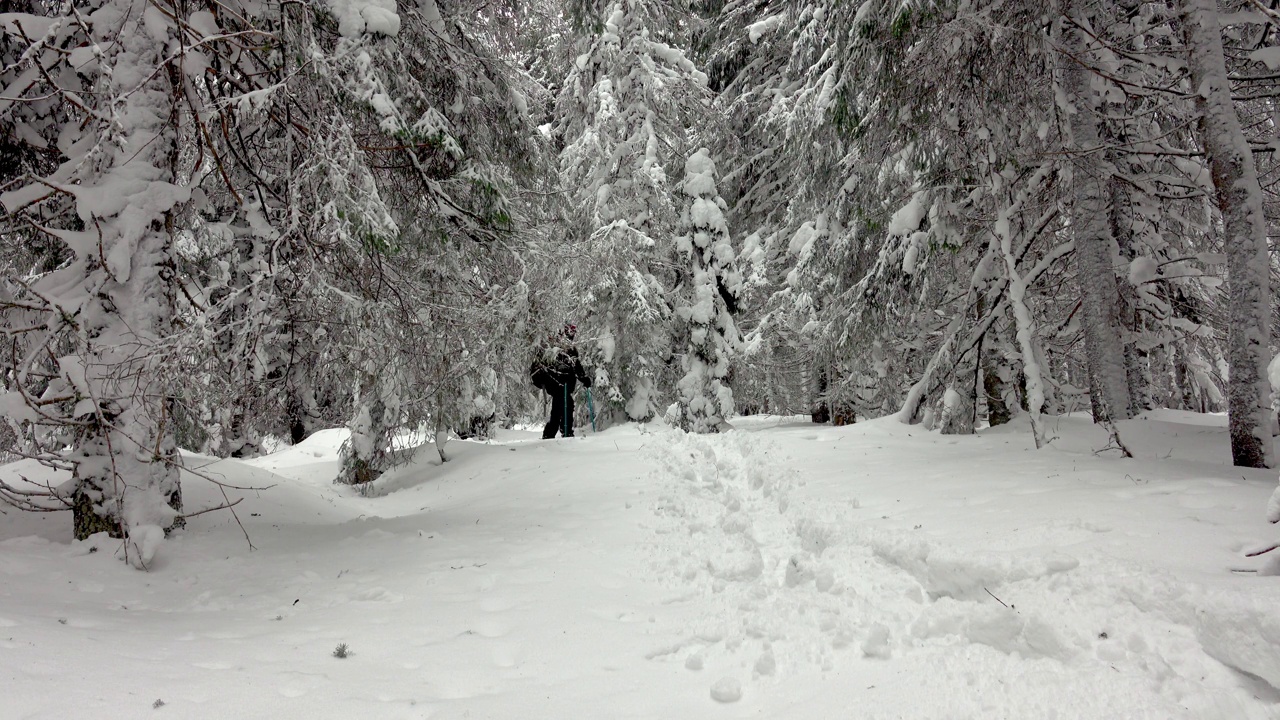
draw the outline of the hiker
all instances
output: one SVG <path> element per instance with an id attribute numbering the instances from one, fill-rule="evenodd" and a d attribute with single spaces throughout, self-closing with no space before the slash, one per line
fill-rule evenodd
<path id="1" fill-rule="evenodd" d="M 574 437 L 573 423 L 574 404 L 573 395 L 579 379 L 587 389 L 593 384 L 584 369 L 574 342 L 576 325 L 566 323 L 558 338 L 550 338 L 539 346 L 531 367 L 531 378 L 534 385 L 551 395 L 551 416 L 543 431 L 542 439 L 553 439 L 559 431 L 566 437 Z"/>

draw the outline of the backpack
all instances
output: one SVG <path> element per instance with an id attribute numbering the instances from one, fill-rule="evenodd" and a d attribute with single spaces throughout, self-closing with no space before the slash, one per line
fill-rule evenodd
<path id="1" fill-rule="evenodd" d="M 535 387 L 541 390 L 547 390 L 552 383 L 552 373 L 545 360 L 545 348 L 539 346 L 536 350 L 530 366 L 530 377 Z"/>

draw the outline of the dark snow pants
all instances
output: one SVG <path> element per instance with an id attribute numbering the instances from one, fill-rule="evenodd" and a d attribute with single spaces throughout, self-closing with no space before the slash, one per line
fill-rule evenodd
<path id="1" fill-rule="evenodd" d="M 574 403 L 572 394 L 565 385 L 553 385 L 548 392 L 551 396 L 551 416 L 543 431 L 542 439 L 554 439 L 559 431 L 566 437 L 574 437 L 573 423 Z"/>

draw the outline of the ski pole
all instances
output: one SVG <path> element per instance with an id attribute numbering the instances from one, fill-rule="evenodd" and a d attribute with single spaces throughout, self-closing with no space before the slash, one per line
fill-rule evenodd
<path id="1" fill-rule="evenodd" d="M 593 433 L 597 431 L 596 426 L 594 410 L 591 390 L 588 386 L 586 389 L 586 396 L 588 404 L 589 414 L 590 421 Z"/>
<path id="2" fill-rule="evenodd" d="M 564 426 L 563 431 L 563 436 L 568 437 L 571 420 L 569 416 L 568 395 L 568 387 L 566 383 L 563 387 L 564 398 L 563 411 L 564 420 L 563 421 Z"/>

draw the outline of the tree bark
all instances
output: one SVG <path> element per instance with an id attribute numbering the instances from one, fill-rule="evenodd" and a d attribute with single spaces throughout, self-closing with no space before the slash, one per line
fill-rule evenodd
<path id="1" fill-rule="evenodd" d="M 1150 353 L 1139 345 L 1143 335 L 1143 322 L 1139 307 L 1139 297 L 1135 287 L 1125 276 L 1117 280 L 1119 320 L 1124 337 L 1124 363 L 1130 399 L 1129 417 L 1134 417 L 1154 407 L 1152 395 L 1153 381 L 1150 370 Z M 1111 212 L 1110 217 L 1111 230 L 1118 246 L 1120 260 L 1127 264 L 1132 262 L 1138 255 L 1134 243 L 1132 198 L 1126 185 L 1113 175 L 1109 182 Z M 1121 158 L 1112 158 L 1113 167 L 1128 173 L 1132 168 L 1126 166 Z M 1122 136 L 1118 140 L 1122 146 L 1126 139 Z"/>
<path id="2" fill-rule="evenodd" d="M 1254 160 L 1231 97 L 1216 3 L 1212 0 L 1181 0 L 1184 39 L 1193 87 L 1201 114 L 1199 127 L 1224 225 L 1228 275 L 1227 285 L 1230 319 L 1226 355 L 1230 372 L 1227 401 L 1233 464 L 1246 467 L 1274 467 L 1274 460 L 1269 428 L 1269 382 L 1266 374 L 1271 313 L 1269 289 L 1269 263 L 1262 193 Z"/>
<path id="3" fill-rule="evenodd" d="M 955 367 L 952 380 L 944 394 L 942 404 L 942 412 L 941 435 L 965 435 L 975 433 L 974 418 L 977 399 L 977 388 L 980 377 L 979 364 L 975 361 L 980 352 L 980 348 Z"/>
<path id="4" fill-rule="evenodd" d="M 1080 10 L 1084 4 L 1081 0 L 1066 0 L 1063 7 L 1066 17 L 1061 38 L 1066 53 L 1058 55 L 1064 93 L 1074 107 L 1068 111 L 1071 134 L 1073 205 L 1071 222 L 1077 263 L 1077 278 L 1082 299 L 1081 320 L 1085 343 L 1091 397 L 1095 423 L 1129 418 L 1131 404 L 1118 304 L 1120 297 L 1115 275 L 1115 243 L 1110 226 L 1110 206 L 1108 188 L 1112 170 L 1100 149 L 1102 145 L 1090 74 L 1083 64 L 1090 54 L 1089 40 L 1080 26 L 1088 26 L 1088 20 Z"/>
<path id="5" fill-rule="evenodd" d="M 828 381 L 825 365 L 819 365 L 816 370 L 815 384 L 810 388 L 810 414 L 812 422 L 816 424 L 825 424 L 830 422 L 831 415 L 827 397 Z"/>
<path id="6" fill-rule="evenodd" d="M 1036 194 L 1050 171 L 1048 166 L 1041 166 L 1027 182 L 1026 186 L 1015 192 L 1006 187 L 1006 181 L 999 173 L 992 176 L 991 190 L 999 210 L 990 240 L 990 250 L 995 256 L 1003 259 L 1008 283 L 1006 292 L 1015 327 L 1019 350 L 1022 356 L 1022 372 L 1025 378 L 1025 401 L 1036 449 L 1042 448 L 1047 442 L 1042 416 L 1046 401 L 1044 376 L 1035 338 L 1036 325 L 1027 301 L 1028 281 L 1018 269 L 1018 260 L 1014 253 L 1012 220 L 1021 210 L 1027 199 Z M 1012 197 L 1006 202 L 1006 194 Z"/>
<path id="7" fill-rule="evenodd" d="M 993 427 L 1009 423 L 1015 410 L 1009 405 L 1010 390 L 1008 381 L 1009 373 L 1005 358 L 1004 346 L 1008 345 L 1004 330 L 992 329 L 992 339 L 984 345 L 982 355 L 981 366 L 984 401 L 988 426 Z"/>

